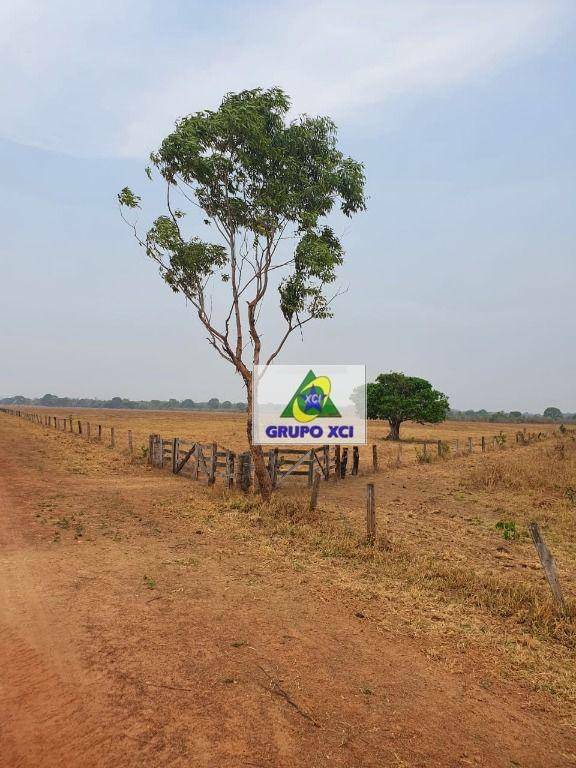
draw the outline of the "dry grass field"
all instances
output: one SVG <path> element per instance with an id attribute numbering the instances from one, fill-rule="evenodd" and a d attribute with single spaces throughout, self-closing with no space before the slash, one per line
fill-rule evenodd
<path id="1" fill-rule="evenodd" d="M 262 506 L 257 498 L 149 468 L 142 457 L 127 455 L 123 436 L 131 429 L 136 443 L 145 446 L 150 432 L 219 443 L 236 450 L 245 447 L 242 415 L 81 410 L 74 417 L 116 427 L 117 449 L 0 414 L 0 534 L 2 579 L 0 590 L 0 713 L 10 704 L 15 716 L 0 718 L 5 765 L 271 766 L 491 766 L 574 766 L 576 757 L 576 442 L 569 432 L 524 447 L 514 444 L 515 425 L 502 425 L 507 440 L 502 449 L 416 463 L 414 446 L 406 442 L 399 465 L 383 424 L 370 424 L 369 440 L 379 445 L 382 466 L 376 475 L 363 460 L 358 477 L 322 482 L 317 512 L 307 512 L 307 489 L 296 480 L 279 491 L 270 507 Z M 556 610 L 526 528 L 535 519 L 555 556 L 568 607 L 565 617 Z M 437 426 L 406 425 L 403 437 L 433 441 L 497 435 L 501 425 L 450 422 Z M 375 548 L 364 545 L 366 481 L 375 483 L 378 535 Z"/>
<path id="2" fill-rule="evenodd" d="M 109 427 L 113 426 L 119 446 L 126 447 L 128 430 L 132 431 L 135 451 L 147 447 L 149 434 L 158 434 L 168 440 L 174 437 L 205 443 L 215 441 L 219 444 L 234 451 L 243 451 L 247 449 L 246 414 L 219 412 L 145 411 L 113 409 L 37 409 L 31 408 L 26 410 L 62 418 L 72 416 L 75 426 L 78 419 L 91 423 L 93 436 L 95 425 L 102 424 L 105 438 L 109 435 Z M 417 446 L 410 445 L 410 441 L 433 441 L 442 440 L 454 444 L 458 439 L 460 449 L 464 449 L 467 438 L 472 437 L 477 450 L 482 436 L 491 441 L 493 436 L 502 433 L 506 436 L 508 444 L 512 443 L 520 425 L 448 421 L 438 425 L 421 425 L 409 422 L 402 425 L 401 435 L 404 442 L 402 461 L 408 463 L 415 460 Z M 378 421 L 368 421 L 368 443 L 378 442 L 384 461 L 395 461 L 398 448 L 384 440 L 388 432 L 388 423 Z M 523 428 L 530 432 L 543 432 L 552 431 L 551 425 L 525 424 Z M 369 450 L 361 446 L 361 454 L 367 455 Z"/>

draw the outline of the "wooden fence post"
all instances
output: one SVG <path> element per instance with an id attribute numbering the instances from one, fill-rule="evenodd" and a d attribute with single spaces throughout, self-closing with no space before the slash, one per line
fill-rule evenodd
<path id="1" fill-rule="evenodd" d="M 69 430 L 72 434 L 73 430 L 73 419 L 71 415 L 69 418 Z M 65 430 L 65 425 L 64 428 Z"/>
<path id="2" fill-rule="evenodd" d="M 215 483 L 217 464 L 217 444 L 212 442 L 212 450 L 208 482 L 209 485 L 213 485 Z"/>
<path id="3" fill-rule="evenodd" d="M 340 466 L 340 478 L 345 479 L 347 469 L 348 453 L 348 448 L 344 447 L 342 451 Z"/>
<path id="4" fill-rule="evenodd" d="M 86 437 L 89 442 L 91 438 L 91 426 L 90 422 L 87 422 L 86 425 Z"/>
<path id="5" fill-rule="evenodd" d="M 77 421 L 78 429 L 78 434 L 81 435 L 82 435 L 82 425 L 81 420 L 79 420 Z"/>
<path id="6" fill-rule="evenodd" d="M 483 435 L 481 438 L 481 448 L 482 452 L 485 452 L 486 448 L 485 438 Z"/>
<path id="7" fill-rule="evenodd" d="M 273 448 L 268 453 L 268 471 L 271 479 L 272 487 L 275 488 L 277 484 L 277 477 L 278 455 L 278 448 Z"/>
<path id="8" fill-rule="evenodd" d="M 199 476 L 199 471 L 200 457 L 203 457 L 202 447 L 201 444 L 195 444 L 194 452 L 193 457 L 195 461 L 194 467 L 192 473 L 193 479 L 198 480 Z"/>
<path id="9" fill-rule="evenodd" d="M 468 437 L 468 452 L 471 453 L 472 453 L 473 449 L 472 437 Z"/>
<path id="10" fill-rule="evenodd" d="M 330 474 L 330 446 L 326 444 L 323 448 L 324 480 L 328 481 Z"/>
<path id="11" fill-rule="evenodd" d="M 274 451 L 274 455 L 273 476 L 272 480 L 273 484 L 273 487 L 276 487 L 277 483 L 278 472 L 279 464 L 279 449 L 275 447 Z"/>
<path id="12" fill-rule="evenodd" d="M 340 445 L 336 445 L 334 448 L 334 460 L 335 464 L 334 468 L 335 472 L 335 480 L 340 479 L 341 465 L 341 456 Z"/>
<path id="13" fill-rule="evenodd" d="M 566 606 L 556 570 L 556 565 L 554 559 L 543 538 L 539 529 L 538 523 L 533 521 L 528 525 L 533 543 L 536 549 L 543 569 L 557 606 L 563 615 L 566 611 Z"/>
<path id="14" fill-rule="evenodd" d="M 102 425 L 99 424 L 98 427 L 98 441 L 101 442 L 102 440 Z"/>
<path id="15" fill-rule="evenodd" d="M 113 427 L 110 427 L 110 447 L 114 447 L 115 445 L 115 427 L 111 426 Z"/>
<path id="16" fill-rule="evenodd" d="M 248 451 L 239 455 L 239 466 L 241 490 L 244 492 L 248 492 L 251 484 L 251 455 Z"/>
<path id="17" fill-rule="evenodd" d="M 227 450 L 226 459 L 226 479 L 228 488 L 232 488 L 234 483 L 234 461 L 235 455 L 233 451 Z"/>
<path id="18" fill-rule="evenodd" d="M 128 449 L 130 454 L 133 454 L 133 443 L 132 430 L 128 430 L 127 443 L 128 441 Z"/>
<path id="19" fill-rule="evenodd" d="M 174 436 L 172 443 L 172 473 L 177 475 L 177 471 L 179 459 L 179 438 Z"/>
<path id="20" fill-rule="evenodd" d="M 307 483 L 310 488 L 313 484 L 314 472 L 315 452 L 313 448 L 309 451 L 308 458 L 308 470 Z"/>
<path id="21" fill-rule="evenodd" d="M 378 448 L 377 444 L 373 444 L 372 447 L 372 455 L 373 471 L 376 472 L 378 471 Z"/>
<path id="22" fill-rule="evenodd" d="M 367 498 L 366 521 L 366 540 L 368 544 L 374 544 L 376 539 L 376 519 L 375 502 L 374 483 L 367 483 Z"/>
<path id="23" fill-rule="evenodd" d="M 311 491 L 309 506 L 309 511 L 312 512 L 316 511 L 319 490 L 321 475 L 317 470 L 314 474 Z"/>
<path id="24" fill-rule="evenodd" d="M 153 461 L 154 439 L 154 435 L 150 434 L 148 442 L 148 464 L 153 466 Z M 101 439 L 101 427 L 99 424 L 99 439 Z"/>
<path id="25" fill-rule="evenodd" d="M 443 441 L 439 440 L 437 442 L 437 453 L 440 458 L 442 455 L 442 442 Z"/>
<path id="26" fill-rule="evenodd" d="M 357 475 L 359 468 L 359 450 L 358 446 L 353 446 L 353 461 L 351 473 L 353 475 Z"/>

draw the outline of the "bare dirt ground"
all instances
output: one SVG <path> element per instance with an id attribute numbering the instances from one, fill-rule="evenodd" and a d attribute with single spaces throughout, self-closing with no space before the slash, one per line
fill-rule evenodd
<path id="1" fill-rule="evenodd" d="M 540 494 L 481 490 L 473 466 L 483 456 L 383 472 L 375 478 L 389 547 L 369 552 L 358 543 L 365 478 L 323 485 L 319 520 L 265 512 L 254 501 L 150 469 L 117 451 L 0 414 L 0 764 L 3 768 L 119 766 L 279 767 L 370 766 L 575 766 L 574 650 L 570 625 L 550 619 L 546 589 L 526 541 L 507 543 L 494 530 L 494 520 L 540 502 Z M 561 576 L 567 581 L 574 551 L 563 504 L 550 494 L 545 512 L 562 558 Z M 507 595 L 503 580 L 510 572 L 526 593 Z M 285 493 L 297 509 L 298 490 Z M 460 569 L 453 560 L 462 540 Z"/>

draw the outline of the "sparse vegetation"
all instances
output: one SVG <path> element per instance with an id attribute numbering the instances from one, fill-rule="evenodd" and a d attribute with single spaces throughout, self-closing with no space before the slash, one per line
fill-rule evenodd
<path id="1" fill-rule="evenodd" d="M 516 526 L 516 523 L 513 521 L 498 521 L 496 524 L 496 529 L 500 530 L 504 539 L 510 541 L 518 538 L 519 536 Z"/>
<path id="2" fill-rule="evenodd" d="M 559 441 L 552 444 L 542 444 L 527 454 L 516 452 L 507 452 L 501 457 L 487 456 L 485 461 L 471 469 L 467 480 L 469 487 L 491 489 L 504 488 L 547 493 L 566 498 L 566 489 L 572 487 L 573 479 L 576 475 L 576 443 Z"/>

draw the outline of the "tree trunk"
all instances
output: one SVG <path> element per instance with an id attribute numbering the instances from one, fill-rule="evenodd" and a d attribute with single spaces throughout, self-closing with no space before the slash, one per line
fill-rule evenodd
<path id="1" fill-rule="evenodd" d="M 246 381 L 247 397 L 247 436 L 254 467 L 256 481 L 262 500 L 266 502 L 270 501 L 272 494 L 272 483 L 270 475 L 267 469 L 263 450 L 261 446 L 253 444 L 252 427 L 252 379 Z"/>
<path id="2" fill-rule="evenodd" d="M 392 441 L 400 441 L 400 428 L 401 420 L 394 418 L 389 418 L 390 431 L 386 439 Z"/>

